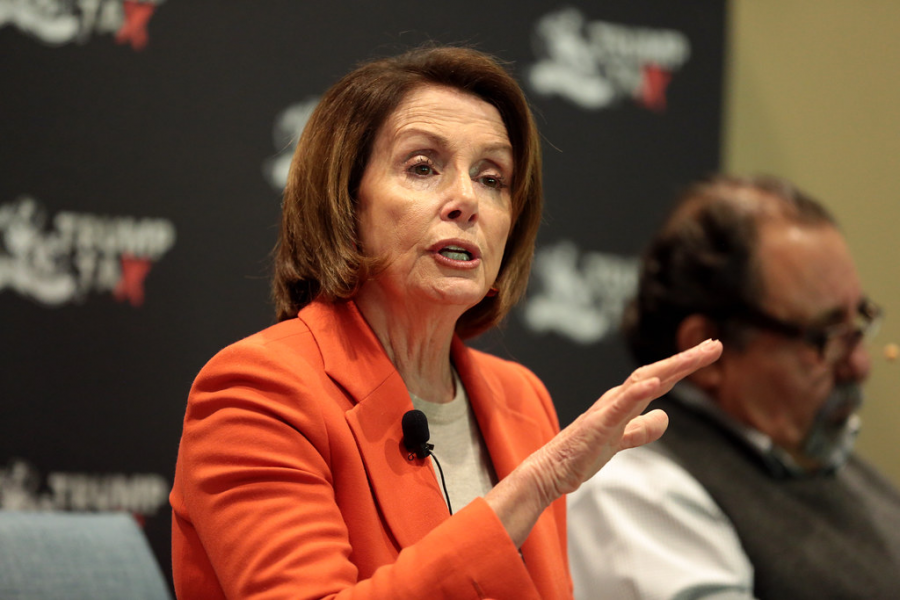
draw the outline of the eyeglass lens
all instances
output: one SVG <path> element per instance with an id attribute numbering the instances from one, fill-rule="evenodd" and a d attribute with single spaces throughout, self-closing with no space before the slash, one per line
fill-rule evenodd
<path id="1" fill-rule="evenodd" d="M 847 323 L 836 326 L 826 333 L 821 353 L 827 362 L 836 362 L 847 357 L 863 339 L 871 339 L 877 332 L 880 322 L 880 310 L 873 302 L 865 301 L 860 307 L 854 323 Z"/>

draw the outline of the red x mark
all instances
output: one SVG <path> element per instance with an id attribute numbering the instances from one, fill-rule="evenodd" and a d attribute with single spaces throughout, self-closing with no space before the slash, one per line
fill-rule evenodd
<path id="1" fill-rule="evenodd" d="M 127 299 L 133 307 L 138 307 L 142 305 L 144 301 L 144 288 L 143 283 L 152 265 L 151 259 L 139 259 L 134 257 L 129 254 L 123 254 L 120 259 L 122 276 L 113 292 L 114 298 L 118 301 L 122 302 Z"/>
<path id="2" fill-rule="evenodd" d="M 655 64 L 651 63 L 643 66 L 642 70 L 643 76 L 639 102 L 646 108 L 658 112 L 664 112 L 666 108 L 666 89 L 671 80 L 672 76 L 669 72 Z"/>
<path id="3" fill-rule="evenodd" d="M 146 2 L 140 2 L 133 0 L 127 0 L 123 3 L 124 15 L 124 21 L 115 38 L 116 42 L 120 44 L 129 43 L 134 50 L 141 50 L 147 45 L 149 38 L 147 30 L 147 25 L 155 10 L 156 5 Z"/>

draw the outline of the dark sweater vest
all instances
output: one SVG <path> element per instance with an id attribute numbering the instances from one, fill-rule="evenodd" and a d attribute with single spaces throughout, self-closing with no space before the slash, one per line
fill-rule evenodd
<path id="1" fill-rule="evenodd" d="M 745 442 L 724 429 L 710 418 L 668 398 L 655 401 L 651 408 L 663 408 L 670 416 L 670 426 L 660 442 L 662 450 L 684 467 L 707 491 L 733 523 L 742 545 L 754 568 L 754 595 L 763 600 L 900 599 L 900 494 L 884 479 L 857 457 L 853 457 L 837 473 L 800 478 L 778 478 L 768 470 L 759 454 Z"/>

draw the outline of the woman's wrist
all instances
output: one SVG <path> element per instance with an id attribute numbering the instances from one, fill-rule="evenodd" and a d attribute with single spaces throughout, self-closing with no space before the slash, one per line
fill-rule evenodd
<path id="1" fill-rule="evenodd" d="M 521 547 L 542 512 L 558 497 L 548 492 L 547 482 L 538 476 L 540 469 L 533 463 L 539 458 L 533 455 L 501 481 L 485 496 L 485 500 L 495 513 L 503 525 L 516 547 Z"/>

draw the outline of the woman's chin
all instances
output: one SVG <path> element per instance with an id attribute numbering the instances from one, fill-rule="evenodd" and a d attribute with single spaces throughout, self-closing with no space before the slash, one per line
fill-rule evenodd
<path id="1" fill-rule="evenodd" d="M 426 294 L 429 299 L 443 305 L 461 307 L 464 311 L 475 305 L 483 299 L 487 293 L 483 286 L 470 281 L 463 282 L 454 282 L 449 285 L 440 285 L 430 286 L 427 290 Z"/>

